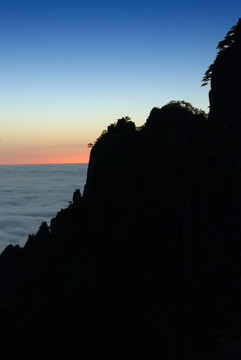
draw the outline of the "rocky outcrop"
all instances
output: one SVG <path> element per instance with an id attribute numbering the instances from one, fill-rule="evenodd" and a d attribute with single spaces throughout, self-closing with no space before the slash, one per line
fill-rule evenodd
<path id="1" fill-rule="evenodd" d="M 210 66 L 211 70 L 210 113 L 210 119 L 214 121 L 217 124 L 218 128 L 224 129 L 232 128 L 233 133 L 240 127 L 241 121 L 241 70 L 240 66 L 241 58 L 241 19 L 239 19 L 238 23 L 229 31 L 224 40 L 219 43 L 218 46 L 219 51 L 213 64 Z"/>

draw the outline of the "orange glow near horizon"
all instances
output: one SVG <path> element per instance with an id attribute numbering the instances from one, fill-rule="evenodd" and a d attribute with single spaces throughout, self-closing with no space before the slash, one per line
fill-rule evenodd
<path id="1" fill-rule="evenodd" d="M 69 126 L 69 127 L 57 125 L 54 120 L 49 124 L 42 123 L 38 126 L 34 123 L 30 123 L 27 129 L 27 120 L 24 126 L 20 127 L 20 122 L 12 130 L 12 127 L 1 129 L 4 136 L 0 137 L 0 165 L 35 164 L 47 164 L 70 163 L 89 163 L 90 148 L 88 148 L 88 143 L 94 140 L 97 135 L 87 131 L 87 127 L 82 130 L 78 127 Z"/>
<path id="2" fill-rule="evenodd" d="M 76 163 L 88 163 L 89 161 L 90 150 L 82 148 L 77 150 L 74 147 L 69 149 L 60 149 L 53 151 L 53 149 L 34 149 L 36 148 L 30 149 L 31 148 L 25 149 L 18 149 L 19 151 L 17 153 L 16 149 L 9 151 L 4 154 L 0 154 L 0 165 L 17 165 L 24 164 L 22 165 L 29 164 L 53 164 Z"/>

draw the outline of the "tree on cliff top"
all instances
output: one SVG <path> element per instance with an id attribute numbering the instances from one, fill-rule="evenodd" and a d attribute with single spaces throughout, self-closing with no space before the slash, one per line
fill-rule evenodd
<path id="1" fill-rule="evenodd" d="M 202 81 L 202 86 L 206 85 L 210 82 L 213 70 L 214 69 L 217 58 L 225 51 L 230 48 L 234 46 L 241 46 L 241 18 L 239 18 L 237 24 L 232 27 L 228 32 L 223 40 L 219 42 L 216 49 L 218 49 L 219 50 L 216 57 L 215 61 L 211 64 L 205 73 L 203 78 Z"/>

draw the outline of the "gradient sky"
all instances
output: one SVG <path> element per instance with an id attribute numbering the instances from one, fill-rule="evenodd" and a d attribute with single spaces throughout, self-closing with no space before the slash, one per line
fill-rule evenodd
<path id="1" fill-rule="evenodd" d="M 140 1 L 124 0 L 118 1 L 32 0 L 10 1 L 0 3 L 0 164 L 88 162 L 89 152 L 87 144 L 94 141 L 108 125 L 123 116 L 130 116 L 138 126 L 143 124 L 154 106 L 161 107 L 171 100 L 186 100 L 194 106 L 208 111 L 208 96 L 209 86 L 201 87 L 201 80 L 207 68 L 216 56 L 216 45 L 241 16 L 241 0 L 215 1 L 209 0 L 195 1 Z"/>

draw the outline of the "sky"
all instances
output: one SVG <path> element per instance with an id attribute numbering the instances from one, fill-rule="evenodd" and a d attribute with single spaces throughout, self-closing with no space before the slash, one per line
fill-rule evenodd
<path id="1" fill-rule="evenodd" d="M 0 164 L 82 163 L 87 163 L 89 159 L 88 143 L 93 143 L 107 126 L 123 116 L 129 116 L 138 126 L 143 125 L 153 107 L 161 107 L 172 100 L 184 100 L 208 112 L 208 96 L 209 86 L 201 87 L 201 80 L 206 70 L 216 57 L 216 46 L 241 15 L 241 0 L 225 1 L 196 0 L 190 1 L 141 1 L 123 0 L 119 1 L 45 0 L 1 1 L 0 9 Z"/>

